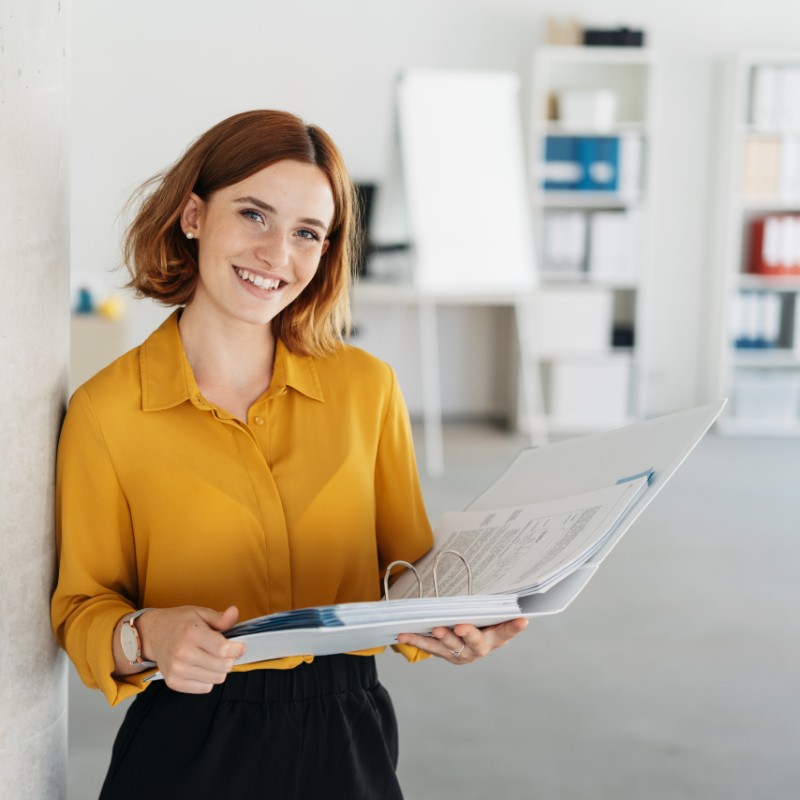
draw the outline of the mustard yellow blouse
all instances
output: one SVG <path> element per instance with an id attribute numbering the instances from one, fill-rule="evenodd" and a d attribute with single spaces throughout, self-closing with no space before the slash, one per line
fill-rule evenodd
<path id="1" fill-rule="evenodd" d="M 384 567 L 394 559 L 416 560 L 431 547 L 432 537 L 419 486 L 406 409 L 393 372 L 385 363 L 349 345 L 324 358 L 294 356 L 278 341 L 271 386 L 250 409 L 246 425 L 205 400 L 197 386 L 179 337 L 176 312 L 140 346 L 114 362 L 76 391 L 70 403 L 59 443 L 56 499 L 59 572 L 51 609 L 54 631 L 87 685 L 101 689 L 112 704 L 143 689 L 146 673 L 118 679 L 113 676 L 112 633 L 118 620 L 134 608 L 197 605 L 219 610 L 237 604 L 241 620 L 297 607 L 378 599 Z M 312 657 L 299 655 L 244 668 L 290 668 Z M 401 648 L 411 661 L 421 655 L 413 648 Z"/>

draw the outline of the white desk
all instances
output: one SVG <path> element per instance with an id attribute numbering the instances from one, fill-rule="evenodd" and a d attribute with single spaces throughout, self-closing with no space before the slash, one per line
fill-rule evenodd
<path id="1" fill-rule="evenodd" d="M 519 357 L 519 371 L 527 427 L 534 445 L 547 444 L 547 435 L 538 362 L 527 332 L 530 328 L 525 323 L 531 300 L 530 293 L 506 293 L 483 296 L 472 294 L 442 294 L 424 293 L 409 283 L 371 280 L 365 279 L 355 285 L 352 295 L 353 310 L 368 305 L 409 305 L 417 308 L 420 337 L 420 359 L 426 463 L 427 473 L 433 476 L 441 475 L 444 469 L 437 308 L 442 305 L 510 307 L 514 311 Z"/>

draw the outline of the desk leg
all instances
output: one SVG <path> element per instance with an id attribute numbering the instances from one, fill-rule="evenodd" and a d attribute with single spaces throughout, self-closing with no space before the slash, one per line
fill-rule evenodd
<path id="1" fill-rule="evenodd" d="M 442 475 L 444 470 L 442 425 L 441 396 L 438 351 L 438 329 L 436 305 L 433 301 L 423 299 L 418 304 L 420 340 L 423 401 L 424 435 L 427 473 L 434 477 Z"/>
<path id="2" fill-rule="evenodd" d="M 519 301 L 514 306 L 515 327 L 517 336 L 521 386 L 525 415 L 532 446 L 542 446 L 548 444 L 548 431 L 545 410 L 538 342 L 532 340 L 533 327 L 530 323 L 531 306 L 530 301 Z"/>

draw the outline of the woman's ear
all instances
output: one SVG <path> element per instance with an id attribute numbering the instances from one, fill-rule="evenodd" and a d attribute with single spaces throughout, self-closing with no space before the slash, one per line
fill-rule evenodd
<path id="1" fill-rule="evenodd" d="M 204 207 L 204 200 L 194 193 L 191 193 L 181 213 L 181 226 L 184 233 L 188 238 L 198 238 L 202 222 Z"/>
<path id="2" fill-rule="evenodd" d="M 325 254 L 328 248 L 330 243 L 330 239 L 325 239 L 323 242 L 321 252 L 321 256 Z"/>

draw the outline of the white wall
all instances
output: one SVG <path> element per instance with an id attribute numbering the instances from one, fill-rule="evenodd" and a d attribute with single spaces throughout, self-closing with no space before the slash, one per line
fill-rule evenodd
<path id="1" fill-rule="evenodd" d="M 230 0 L 225 5 L 209 0 L 143 0 L 131 5 L 85 0 L 73 5 L 72 270 L 91 272 L 107 284 L 124 282 L 124 273 L 106 274 L 119 263 L 120 211 L 131 189 L 176 158 L 192 138 L 225 116 L 247 108 L 272 107 L 293 111 L 327 129 L 343 150 L 354 178 L 380 182 L 388 167 L 391 139 L 393 82 L 402 69 L 415 66 L 517 70 L 523 80 L 523 94 L 529 86 L 532 50 L 543 41 L 546 15 L 575 16 L 585 23 L 642 25 L 662 59 L 662 103 L 655 199 L 660 219 L 656 233 L 652 320 L 652 369 L 649 415 L 683 407 L 702 399 L 698 377 L 703 369 L 702 319 L 707 300 L 713 202 L 712 190 L 719 63 L 740 49 L 796 49 L 800 4 L 791 0 L 731 1 L 724 5 L 685 0 L 606 0 L 600 17 L 592 0 L 532 3 L 528 0 L 407 0 L 391 3 L 368 0 L 307 0 L 293 3 L 258 0 Z M 478 411 L 469 386 L 494 380 L 493 367 L 482 360 L 447 358 L 458 350 L 461 329 L 474 327 L 472 318 L 443 324 L 445 412 Z M 162 314 L 159 310 L 129 307 L 129 344 L 136 344 Z M 420 407 L 412 368 L 406 376 L 406 390 L 412 412 Z M 503 402 L 494 391 L 478 401 L 492 412 Z M 478 338 L 491 333 L 491 320 L 474 318 Z"/>

